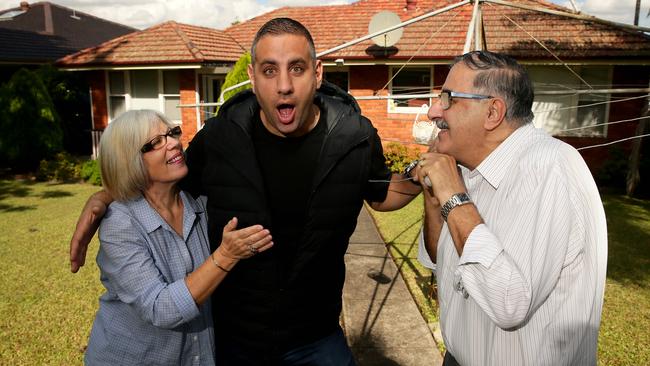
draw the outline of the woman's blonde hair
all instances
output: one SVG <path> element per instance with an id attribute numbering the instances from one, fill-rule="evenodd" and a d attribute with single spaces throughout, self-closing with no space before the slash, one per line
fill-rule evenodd
<path id="1" fill-rule="evenodd" d="M 176 126 L 160 112 L 152 110 L 131 110 L 122 114 L 110 123 L 101 136 L 99 148 L 99 163 L 101 171 L 103 188 L 116 200 L 123 201 L 132 199 L 140 195 L 142 191 L 146 189 L 149 183 L 148 175 L 142 157 L 141 148 L 148 140 L 152 131 L 162 123 L 170 128 Z"/>

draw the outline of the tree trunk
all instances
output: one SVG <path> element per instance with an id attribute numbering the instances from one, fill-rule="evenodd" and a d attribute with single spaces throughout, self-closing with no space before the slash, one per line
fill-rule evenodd
<path id="1" fill-rule="evenodd" d="M 632 197 L 640 181 L 639 167 L 641 150 L 642 138 L 638 138 L 633 141 L 632 149 L 629 160 L 627 177 L 626 182 L 626 193 L 628 197 Z M 636 131 L 636 137 L 644 134 L 646 128 L 649 115 L 649 106 L 650 100 L 648 100 L 643 110 L 642 115 L 644 118 L 639 121 Z"/>

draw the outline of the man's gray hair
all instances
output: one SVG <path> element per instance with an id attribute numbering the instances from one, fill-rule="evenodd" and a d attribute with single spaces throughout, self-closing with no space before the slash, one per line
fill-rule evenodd
<path id="1" fill-rule="evenodd" d="M 534 98 L 534 91 L 532 83 L 524 67 L 511 57 L 504 55 L 487 51 L 472 51 L 456 58 L 452 66 L 462 61 L 470 69 L 480 71 L 474 79 L 473 86 L 485 93 L 503 98 L 506 103 L 506 120 L 519 125 L 523 125 L 532 122 L 534 115 L 532 111 L 532 105 Z"/>

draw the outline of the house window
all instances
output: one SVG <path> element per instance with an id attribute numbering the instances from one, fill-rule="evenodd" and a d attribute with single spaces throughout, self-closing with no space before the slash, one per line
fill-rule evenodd
<path id="1" fill-rule="evenodd" d="M 181 122 L 181 110 L 177 107 L 180 103 L 180 86 L 178 70 L 131 70 L 129 71 L 108 71 L 107 75 L 108 83 L 107 87 L 109 116 L 110 120 L 117 118 L 120 114 L 128 110 L 141 109 L 149 109 L 161 112 L 173 121 Z"/>
<path id="2" fill-rule="evenodd" d="M 390 83 L 390 91 L 391 95 L 402 95 L 425 94 L 430 93 L 433 88 L 433 75 L 433 67 L 406 67 L 401 69 L 398 67 L 392 67 L 390 75 L 392 79 Z M 424 97 L 420 98 L 398 99 L 389 100 L 389 112 L 396 112 L 417 113 L 421 108 L 423 104 L 430 105 L 430 98 Z"/>
<path id="3" fill-rule="evenodd" d="M 160 110 L 160 106 L 158 85 L 158 70 L 135 70 L 130 72 L 130 86 L 131 104 L 129 109 L 145 109 Z"/>
<path id="4" fill-rule="evenodd" d="M 126 87 L 125 77 L 126 79 L 126 72 L 122 71 L 110 71 L 108 74 L 109 85 L 108 89 L 109 95 L 108 101 L 109 107 L 109 117 L 111 121 L 122 113 L 126 111 L 126 97 L 127 95 L 125 85 Z"/>
<path id="5" fill-rule="evenodd" d="M 349 91 L 349 75 L 347 71 L 325 71 L 324 76 L 325 80 L 331 83 L 336 85 L 346 92 Z"/>
<path id="6" fill-rule="evenodd" d="M 542 127 L 550 133 L 559 136 L 605 136 L 607 131 L 604 125 L 596 126 L 607 122 L 609 112 L 608 103 L 600 103 L 610 101 L 610 94 L 595 93 L 581 94 L 574 93 L 560 94 L 544 94 L 544 91 L 573 90 L 583 90 L 587 88 L 578 77 L 562 66 L 529 66 L 528 71 L 535 85 L 536 94 L 533 109 L 535 116 L 534 122 L 536 126 Z M 612 72 L 611 66 L 572 66 L 573 70 L 595 89 L 611 88 Z M 588 129 L 583 127 L 594 126 Z"/>
<path id="7" fill-rule="evenodd" d="M 162 84 L 163 86 L 162 95 L 164 106 L 164 113 L 171 121 L 181 121 L 181 109 L 177 107 L 180 103 L 180 93 L 179 74 L 178 70 L 162 70 Z"/>

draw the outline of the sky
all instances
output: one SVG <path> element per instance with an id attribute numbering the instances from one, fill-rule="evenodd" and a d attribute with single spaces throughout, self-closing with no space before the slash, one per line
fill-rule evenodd
<path id="1" fill-rule="evenodd" d="M 283 6 L 295 6 L 326 5 L 350 3 L 354 0 L 170 0 L 49 0 L 55 3 L 96 16 L 140 29 L 146 28 L 170 20 L 200 26 L 222 29 L 237 21 L 242 21 Z M 633 23 L 636 0 L 575 0 L 579 10 L 584 13 L 605 19 L 629 24 Z M 641 0 L 640 25 L 650 27 L 650 17 L 648 17 L 650 0 Z M 21 0 L 0 0 L 0 10 L 17 7 Z M 546 0 L 571 8 L 571 2 L 567 0 Z"/>

